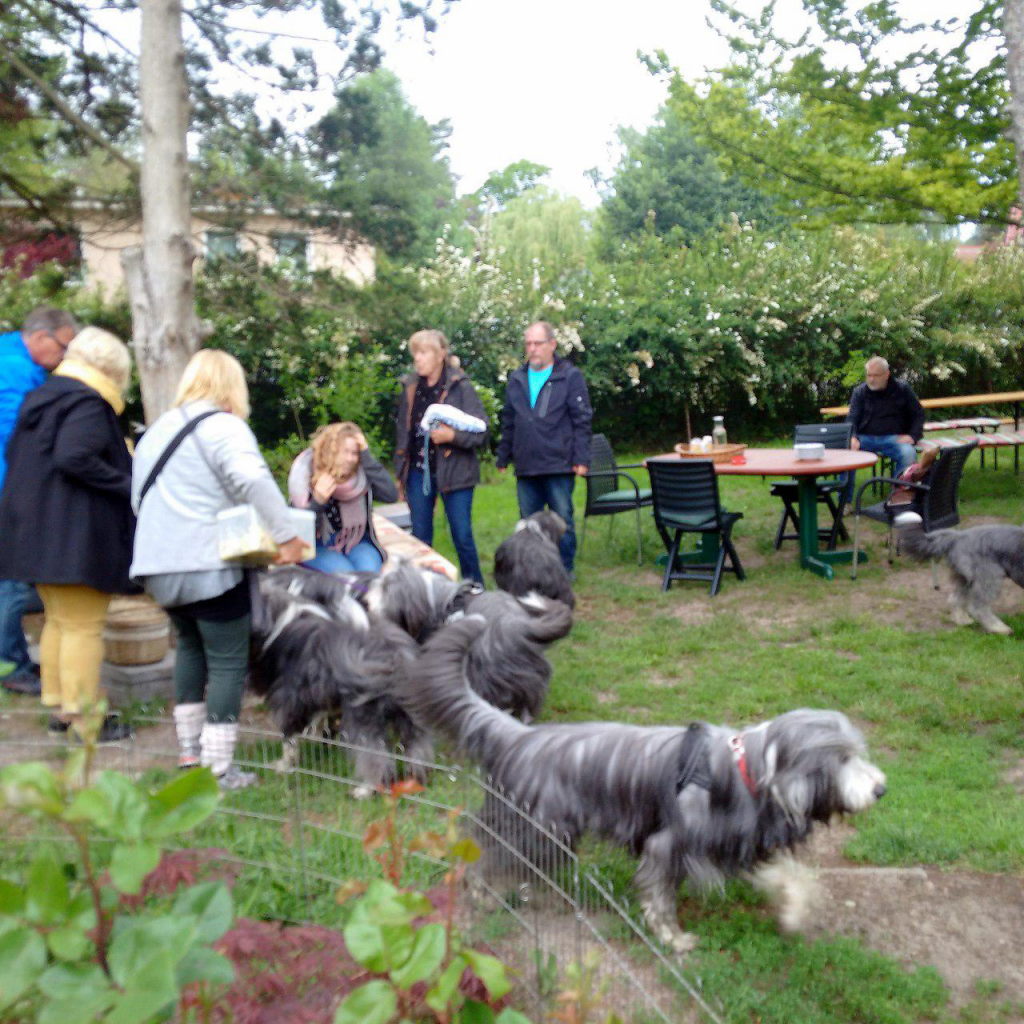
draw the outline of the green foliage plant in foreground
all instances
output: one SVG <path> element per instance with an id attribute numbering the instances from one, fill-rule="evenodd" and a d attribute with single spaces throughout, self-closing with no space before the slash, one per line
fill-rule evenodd
<path id="1" fill-rule="evenodd" d="M 125 909 L 121 897 L 139 894 L 145 876 L 158 865 L 162 844 L 190 830 L 212 813 L 220 798 L 216 782 L 208 769 L 194 769 L 151 792 L 115 771 L 103 771 L 90 783 L 88 771 L 95 746 L 89 738 L 59 772 L 38 761 L 9 765 L 0 772 L 0 807 L 56 827 L 70 842 L 72 857 L 61 863 L 51 844 L 41 844 L 21 881 L 0 880 L 0 1013 L 5 1021 L 34 1019 L 39 1024 L 75 1024 L 102 1020 L 111 1024 L 135 1024 L 168 1018 L 187 986 L 218 987 L 231 983 L 233 966 L 211 946 L 231 925 L 233 914 L 230 892 L 222 883 L 205 883 L 179 890 L 172 904 L 135 913 Z M 92 716 L 92 738 L 103 719 L 102 710 Z"/>
<path id="2" fill-rule="evenodd" d="M 439 1024 L 530 1024 L 527 1018 L 507 1005 L 496 1013 L 488 1003 L 467 997 L 459 985 L 468 970 L 479 980 L 491 1000 L 501 1000 L 511 989 L 504 965 L 495 957 L 465 946 L 454 924 L 455 896 L 466 865 L 479 858 L 479 850 L 471 840 L 457 837 L 457 811 L 449 816 L 447 834 L 425 833 L 408 844 L 410 851 L 421 851 L 457 862 L 446 876 L 448 898 L 444 921 L 418 922 L 434 913 L 434 906 L 424 894 L 398 887 L 407 853 L 396 824 L 398 797 L 424 789 L 418 782 L 396 783 L 385 797 L 389 808 L 384 818 L 367 826 L 363 842 L 364 850 L 378 861 L 385 877 L 364 884 L 354 880 L 337 895 L 342 903 L 358 892 L 359 898 L 343 931 L 349 953 L 375 977 L 349 994 L 337 1009 L 333 1024 L 386 1024 L 394 1020 L 425 1019 L 421 1016 L 424 1006 Z M 425 996 L 411 990 L 426 984 Z"/>
<path id="3" fill-rule="evenodd" d="M 336 894 L 340 904 L 360 894 L 343 932 L 348 952 L 375 977 L 348 995 L 335 1013 L 334 1024 L 387 1024 L 391 1021 L 435 1020 L 441 1024 L 531 1024 L 527 1017 L 502 1002 L 511 990 L 507 968 L 496 957 L 466 945 L 454 920 L 457 897 L 468 865 L 478 860 L 481 851 L 473 840 L 459 835 L 460 808 L 449 812 L 445 834 L 426 830 L 410 840 L 403 837 L 397 819 L 399 798 L 422 791 L 424 787 L 414 780 L 394 784 L 384 795 L 386 816 L 369 824 L 363 836 L 363 850 L 380 865 L 384 877 L 365 883 L 353 879 Z M 597 980 L 597 964 L 591 956 L 585 963 L 566 965 L 567 989 L 551 992 L 561 1009 L 550 1019 L 577 1024 L 600 1020 L 606 1024 L 623 1024 L 615 1014 L 598 1016 L 603 988 Z M 452 865 L 444 876 L 445 892 L 441 922 L 429 919 L 436 914 L 435 905 L 423 894 L 400 887 L 409 853 L 421 853 Z M 467 980 L 486 991 L 487 1002 L 467 996 Z M 558 969 L 552 963 L 550 972 L 554 981 Z"/>

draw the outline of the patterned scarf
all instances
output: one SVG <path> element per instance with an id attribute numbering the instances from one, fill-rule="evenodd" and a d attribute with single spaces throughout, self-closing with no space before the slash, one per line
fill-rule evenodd
<path id="1" fill-rule="evenodd" d="M 365 535 L 367 524 L 366 508 L 364 499 L 368 489 L 367 479 L 363 469 L 360 466 L 352 476 L 338 484 L 327 503 L 324 511 L 329 524 L 335 535 L 329 547 L 347 554 Z"/>

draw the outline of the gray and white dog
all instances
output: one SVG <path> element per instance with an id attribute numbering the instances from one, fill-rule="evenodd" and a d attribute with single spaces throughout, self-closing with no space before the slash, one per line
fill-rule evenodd
<path id="1" fill-rule="evenodd" d="M 276 766 L 286 771 L 296 766 L 297 737 L 325 718 L 339 721 L 341 736 L 355 747 L 356 797 L 363 798 L 394 781 L 398 772 L 393 751 L 400 748 L 409 760 L 407 772 L 424 782 L 427 764 L 433 760 L 432 736 L 411 719 L 399 700 L 400 681 L 406 677 L 420 650 L 414 641 L 392 622 L 373 618 L 352 596 L 328 590 L 329 602 L 321 603 L 273 582 L 270 573 L 260 579 L 258 600 L 254 601 L 249 673 L 249 689 L 263 698 L 285 740 L 283 756 Z"/>
<path id="2" fill-rule="evenodd" d="M 1009 635 L 1013 630 L 994 613 L 992 606 L 998 597 L 1004 580 L 1008 578 L 1020 587 L 1024 587 L 1024 528 L 1007 525 L 984 525 L 961 529 L 943 529 L 925 533 L 919 525 L 910 525 L 900 530 L 901 547 L 911 556 L 920 559 L 943 559 L 950 568 L 953 585 L 950 601 L 953 619 L 960 626 L 976 622 L 987 632 Z"/>
<path id="3" fill-rule="evenodd" d="M 472 614 L 439 630 L 425 646 L 402 702 L 418 722 L 446 734 L 489 773 L 495 788 L 571 847 L 587 831 L 608 838 L 641 857 L 635 878 L 648 924 L 658 938 L 683 953 L 697 942 L 679 928 L 676 900 L 678 887 L 685 878 L 704 888 L 720 886 L 725 878 L 769 866 L 762 888 L 773 888 L 783 928 L 798 929 L 808 902 L 803 892 L 777 868 L 782 857 L 806 839 L 815 824 L 828 822 L 834 815 L 859 812 L 873 805 L 885 792 L 885 775 L 866 759 L 861 735 L 841 712 L 798 709 L 743 731 L 699 722 L 686 727 L 646 727 L 606 722 L 526 725 L 483 701 L 467 683 L 467 663 L 474 644 L 489 625 Z M 502 844 L 541 864 L 546 840 L 530 829 L 493 793 L 484 800 L 484 833 L 494 837 L 488 856 L 499 862 Z"/>
<path id="4" fill-rule="evenodd" d="M 484 701 L 524 722 L 530 722 L 540 714 L 548 690 L 552 669 L 546 655 L 546 647 L 569 634 L 573 621 L 572 610 L 563 603 L 533 593 L 519 599 L 502 591 L 489 591 L 470 597 L 465 613 L 485 620 L 487 627 L 478 633 L 466 653 L 465 672 L 470 686 Z"/>
<path id="5" fill-rule="evenodd" d="M 468 610 L 486 619 L 491 627 L 477 639 L 469 658 L 468 675 L 472 687 L 487 701 L 527 722 L 538 716 L 547 693 L 552 670 L 545 653 L 548 645 L 568 634 L 573 622 L 572 611 L 564 604 L 533 593 L 521 598 L 501 591 L 485 591 L 473 582 L 455 583 L 431 571 L 403 562 L 385 575 L 354 573 L 330 575 L 299 567 L 274 570 L 260 578 L 264 593 L 282 593 L 298 605 L 305 602 L 324 608 L 340 625 L 347 621 L 357 600 L 369 621 L 397 627 L 412 640 L 422 643 L 446 622 L 462 616 Z"/>
<path id="6" fill-rule="evenodd" d="M 464 609 L 468 598 L 482 593 L 483 587 L 472 581 L 454 582 L 436 572 L 419 567 L 408 561 L 395 559 L 385 573 L 354 572 L 329 574 L 298 566 L 273 569 L 263 577 L 265 585 L 284 589 L 295 596 L 302 596 L 330 608 L 349 597 L 356 599 L 371 613 L 384 618 L 398 626 L 417 642 L 422 642 L 440 625 Z"/>
<path id="7" fill-rule="evenodd" d="M 562 562 L 558 545 L 566 530 L 566 523 L 556 512 L 544 509 L 518 521 L 513 533 L 497 547 L 494 560 L 494 577 L 497 587 L 517 597 L 535 593 L 560 601 L 572 608 L 575 604 L 570 577 Z"/>

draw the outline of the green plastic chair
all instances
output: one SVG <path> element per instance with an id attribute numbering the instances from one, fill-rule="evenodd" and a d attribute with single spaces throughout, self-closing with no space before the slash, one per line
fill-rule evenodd
<path id="1" fill-rule="evenodd" d="M 610 516 L 623 512 L 634 511 L 636 518 L 638 565 L 642 564 L 642 542 L 640 509 L 652 504 L 652 489 L 641 487 L 633 476 L 622 470 L 643 468 L 643 463 L 617 465 L 610 445 L 604 434 L 592 434 L 590 453 L 590 466 L 586 478 L 586 499 L 580 545 L 581 552 L 585 540 L 587 518 L 595 516 Z"/>

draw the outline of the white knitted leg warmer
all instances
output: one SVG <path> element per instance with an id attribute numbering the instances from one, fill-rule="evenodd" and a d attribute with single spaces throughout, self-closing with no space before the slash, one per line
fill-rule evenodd
<path id="1" fill-rule="evenodd" d="M 224 723 L 207 723 L 202 727 L 201 740 L 201 764 L 210 768 L 218 780 L 222 789 L 236 789 L 254 784 L 258 777 L 253 773 L 240 771 L 232 762 L 238 734 L 238 722 Z"/>
<path id="2" fill-rule="evenodd" d="M 206 720 L 206 703 L 179 704 L 174 707 L 173 713 L 179 748 L 179 759 L 178 763 L 180 768 L 191 768 L 200 764 L 200 736 Z"/>

